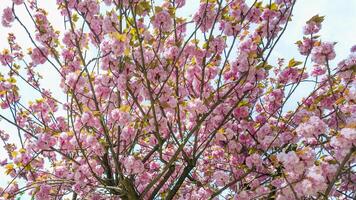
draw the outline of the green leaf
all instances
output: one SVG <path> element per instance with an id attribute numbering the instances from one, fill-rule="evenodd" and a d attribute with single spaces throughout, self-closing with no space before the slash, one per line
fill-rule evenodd
<path id="1" fill-rule="evenodd" d="M 176 13 L 176 8 L 174 7 L 170 7 L 169 6 L 168 11 L 171 17 L 174 17 Z"/>
<path id="2" fill-rule="evenodd" d="M 272 65 L 268 65 L 268 64 L 264 66 L 264 69 L 269 70 L 273 68 L 273 66 Z"/>
<path id="3" fill-rule="evenodd" d="M 290 144 L 285 151 L 287 153 L 291 151 L 296 151 L 297 147 L 297 145 L 295 144 Z"/>
<path id="4" fill-rule="evenodd" d="M 297 40 L 299 41 L 295 42 L 296 45 L 302 45 L 303 44 L 301 40 Z"/>
<path id="5" fill-rule="evenodd" d="M 262 8 L 262 6 L 263 2 L 261 0 L 259 3 L 258 1 L 255 5 L 256 8 Z"/>
<path id="6" fill-rule="evenodd" d="M 142 15 L 144 12 L 148 12 L 150 9 L 150 2 L 148 1 L 141 1 L 136 8 L 136 12 L 138 15 Z"/>
<path id="7" fill-rule="evenodd" d="M 21 198 L 24 194 L 24 192 L 22 192 L 18 194 L 16 200 L 21 200 Z"/>
<path id="8" fill-rule="evenodd" d="M 269 70 L 273 68 L 273 66 L 268 64 L 269 63 L 262 62 L 260 63 L 256 66 L 257 69 L 261 69 L 262 68 L 266 70 Z"/>
<path id="9" fill-rule="evenodd" d="M 243 101 L 239 102 L 238 107 L 242 107 L 247 105 L 250 103 L 246 100 L 241 100 Z"/>
<path id="10" fill-rule="evenodd" d="M 294 67 L 302 64 L 304 62 L 298 61 L 297 61 L 293 58 L 289 61 L 288 66 L 289 67 Z"/>
<path id="11" fill-rule="evenodd" d="M 322 16 L 316 15 L 314 16 L 310 19 L 307 21 L 307 23 L 314 22 L 318 24 L 324 21 L 324 17 L 326 16 Z"/>
<path id="12" fill-rule="evenodd" d="M 257 149 L 253 148 L 250 148 L 248 152 L 249 155 L 251 155 L 255 153 L 256 151 L 257 153 Z"/>
<path id="13" fill-rule="evenodd" d="M 156 13 L 160 12 L 164 9 L 163 8 L 159 6 L 155 6 L 154 10 L 155 10 Z"/>
<path id="14" fill-rule="evenodd" d="M 334 165 L 338 163 L 337 162 L 336 160 L 328 160 L 327 162 L 330 164 Z"/>
<path id="15" fill-rule="evenodd" d="M 356 65 L 354 65 L 349 68 L 354 72 L 356 72 Z"/>
<path id="16" fill-rule="evenodd" d="M 72 18 L 73 22 L 77 22 L 79 18 L 77 14 L 75 12 L 72 16 Z"/>
<path id="17" fill-rule="evenodd" d="M 144 2 L 139 2 L 141 3 L 143 8 L 146 10 L 150 10 L 151 6 L 149 1 L 142 1 Z"/>
<path id="18" fill-rule="evenodd" d="M 278 4 L 274 3 L 271 4 L 267 6 L 271 9 L 269 10 L 276 11 L 278 10 Z"/>
<path id="19" fill-rule="evenodd" d="M 208 45 L 207 43 L 204 43 L 202 47 L 204 48 L 202 49 L 207 49 Z"/>

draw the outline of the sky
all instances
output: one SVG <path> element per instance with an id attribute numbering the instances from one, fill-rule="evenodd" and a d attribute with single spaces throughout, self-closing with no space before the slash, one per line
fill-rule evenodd
<path id="1" fill-rule="evenodd" d="M 336 65 L 341 60 L 348 56 L 349 51 L 352 46 L 356 44 L 356 0 L 297 0 L 292 20 L 272 55 L 272 59 L 276 59 L 282 57 L 288 60 L 294 57 L 298 60 L 302 60 L 303 57 L 299 56 L 295 43 L 298 40 L 302 39 L 302 28 L 307 20 L 317 14 L 324 16 L 326 15 L 321 32 L 321 39 L 325 41 L 337 42 L 335 48 L 337 55 L 335 60 L 330 64 Z M 3 48 L 7 48 L 6 39 L 8 32 L 14 32 L 20 44 L 26 48 L 31 47 L 26 34 L 16 22 L 10 29 L 0 27 L 0 52 Z M 59 17 L 59 13 L 55 4 L 56 0 L 38 0 L 40 7 L 44 7 L 49 13 L 49 18 L 53 25 L 58 29 L 63 29 L 63 18 Z M 46 77 L 42 82 L 56 93 L 60 94 L 59 85 L 59 81 L 56 72 L 50 67 L 44 65 L 39 67 Z M 187 16 L 192 15 L 199 5 L 200 0 L 186 0 L 189 5 L 178 13 L 183 16 Z M 311 90 L 310 86 L 301 84 L 301 87 L 291 99 L 297 99 L 287 105 L 291 107 L 296 104 L 296 100 L 308 94 Z M 4 121 L 0 121 L 0 129 L 8 131 L 11 135 L 18 134 L 16 130 Z M 28 16 L 23 8 L 18 8 L 18 14 L 25 23 L 29 24 Z M 25 85 L 23 91 L 23 96 L 25 100 L 30 100 L 37 95 L 27 91 Z M 0 168 L 0 187 L 4 187 L 9 179 L 3 175 L 3 172 Z M 9 5 L 10 0 L 0 0 L 0 12 Z M 6 156 L 4 150 L 0 146 L 0 161 Z M 9 115 L 6 111 L 0 110 L 1 114 Z M 63 96 L 57 96 L 62 99 Z"/>

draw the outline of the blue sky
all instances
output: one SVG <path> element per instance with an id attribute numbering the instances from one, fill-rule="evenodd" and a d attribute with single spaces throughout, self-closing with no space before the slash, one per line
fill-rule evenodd
<path id="1" fill-rule="evenodd" d="M 336 48 L 337 58 L 331 63 L 335 65 L 339 61 L 348 56 L 349 50 L 356 42 L 356 0 L 297 0 L 296 6 L 294 12 L 293 21 L 290 23 L 288 28 L 272 55 L 272 59 L 283 57 L 288 60 L 294 57 L 298 60 L 302 60 L 298 53 L 296 46 L 294 43 L 302 38 L 302 28 L 307 20 L 316 14 L 325 15 L 325 19 L 321 33 L 323 41 L 332 41 L 337 42 Z M 26 48 L 31 47 L 25 32 L 20 27 L 18 24 L 14 24 L 12 28 L 8 29 L 0 27 L 0 37 L 2 42 L 0 42 L 0 50 L 7 48 L 6 39 L 8 32 L 15 32 L 19 43 Z M 54 0 L 38 0 L 40 6 L 46 8 L 49 12 L 49 18 L 52 23 L 58 29 L 63 29 L 63 18 L 60 17 Z M 40 71 L 46 76 L 44 82 L 47 87 L 51 88 L 55 91 L 59 92 L 58 87 L 59 81 L 56 73 L 53 69 L 45 66 L 39 66 Z M 198 7 L 200 0 L 186 0 L 188 5 L 187 7 L 181 10 L 180 14 L 184 16 L 190 16 Z M 308 86 L 302 84 L 300 90 L 295 94 L 294 99 L 299 99 L 303 96 L 307 95 L 310 90 Z M 12 135 L 17 135 L 16 129 L 10 126 L 3 121 L 0 121 L 0 128 L 7 131 Z M 0 187 L 4 187 L 9 179 L 3 175 L 3 172 L 0 168 Z M 19 8 L 18 12 L 21 19 L 27 19 L 24 23 L 29 22 L 28 16 L 23 8 Z M 36 94 L 29 92 L 24 92 L 22 96 L 27 100 L 33 99 Z M 10 0 L 0 0 L 0 10 L 2 11 L 5 7 L 9 5 Z M 4 150 L 0 146 L 0 161 L 6 156 Z M 0 110 L 1 114 L 7 114 L 6 111 Z M 289 106 L 293 106 L 296 102 L 291 102 Z M 23 91 L 27 90 L 24 85 Z"/>

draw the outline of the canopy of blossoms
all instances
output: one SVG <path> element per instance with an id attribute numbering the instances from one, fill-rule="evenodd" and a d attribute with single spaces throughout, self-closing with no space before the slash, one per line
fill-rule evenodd
<path id="1" fill-rule="evenodd" d="M 18 42 L 15 34 L 8 34 L 7 47 L 0 52 L 0 122 L 14 126 L 16 131 L 0 130 L 1 143 L 5 150 L 0 159 L 0 167 L 6 172 L 0 177 L 10 177 L 10 183 L 0 186 L 0 199 L 30 198 L 39 200 L 58 199 L 122 200 L 143 199 L 190 199 L 195 200 L 218 199 L 248 200 L 255 199 L 299 200 L 306 199 L 356 199 L 355 153 L 356 146 L 356 77 L 356 46 L 352 48 L 349 56 L 334 66 L 329 62 L 335 59 L 334 43 L 323 40 L 318 34 L 324 17 L 316 15 L 306 22 L 301 39 L 290 47 L 299 49 L 304 61 L 279 59 L 277 63 L 271 62 L 271 57 L 290 20 L 296 0 L 247 1 L 241 0 L 200 0 L 199 9 L 191 16 L 184 16 L 182 9 L 189 6 L 190 0 L 56 0 L 65 29 L 57 30 L 42 5 L 35 0 L 1 0 L 11 2 L 11 6 L 2 11 L 2 30 L 8 29 L 16 23 L 26 34 L 30 49 L 24 49 Z M 46 74 L 40 72 L 39 68 L 54 71 L 60 82 L 63 99 L 58 99 L 41 80 Z M 301 100 L 291 98 L 303 82 L 313 91 Z M 30 102 L 22 100 L 26 92 L 20 85 L 26 84 L 37 97 Z M 292 101 L 299 101 L 296 107 L 285 106 Z M 19 9 L 25 10 L 25 15 L 19 13 Z"/>

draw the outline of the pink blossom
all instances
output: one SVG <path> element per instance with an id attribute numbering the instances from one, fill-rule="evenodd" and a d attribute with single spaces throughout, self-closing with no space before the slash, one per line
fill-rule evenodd
<path id="1" fill-rule="evenodd" d="M 341 72 L 340 74 L 341 78 L 347 81 L 353 78 L 353 66 L 355 66 L 356 64 L 356 53 L 351 53 L 347 59 L 345 59 L 338 63 L 338 70 L 342 71 Z"/>
<path id="2" fill-rule="evenodd" d="M 253 166 L 258 167 L 262 165 L 262 161 L 260 155 L 259 155 L 255 153 L 250 156 L 246 158 L 246 165 L 251 169 Z"/>
<path id="3" fill-rule="evenodd" d="M 334 59 L 336 55 L 334 49 L 334 44 L 325 42 L 323 42 L 318 46 L 314 47 L 312 51 L 312 61 L 313 61 L 318 64 L 322 65 L 326 63 L 326 62 Z"/>
<path id="4" fill-rule="evenodd" d="M 163 10 L 157 13 L 156 14 L 153 21 L 153 26 L 158 29 L 163 30 L 161 31 L 166 32 L 169 31 L 172 27 L 172 23 L 173 25 L 172 19 L 170 15 L 167 10 Z"/>
<path id="5" fill-rule="evenodd" d="M 301 55 L 308 55 L 312 50 L 314 43 L 315 42 L 311 39 L 309 38 L 305 38 L 301 41 L 299 41 L 296 43 L 298 47 L 298 49 Z"/>
<path id="6" fill-rule="evenodd" d="M 104 0 L 105 4 L 108 6 L 110 6 L 111 5 L 113 0 Z"/>
<path id="7" fill-rule="evenodd" d="M 318 76 L 322 75 L 326 73 L 326 69 L 319 65 L 315 66 L 314 66 L 312 73 L 312 76 Z"/>
<path id="8" fill-rule="evenodd" d="M 282 162 L 285 165 L 292 165 L 292 166 L 298 163 L 300 159 L 299 158 L 295 152 L 293 151 L 289 151 L 291 152 L 285 153 L 283 152 L 277 155 L 278 160 Z"/>
<path id="9" fill-rule="evenodd" d="M 237 196 L 237 200 L 246 200 L 250 199 L 250 198 L 249 194 L 245 191 L 241 191 Z"/>
<path id="10" fill-rule="evenodd" d="M 297 134 L 301 137 L 310 138 L 317 137 L 322 134 L 324 134 L 327 128 L 327 126 L 319 117 L 313 116 L 305 123 L 301 123 L 296 130 Z"/>
<path id="11" fill-rule="evenodd" d="M 66 75 L 66 77 L 65 82 L 66 80 L 66 84 L 73 88 L 74 88 L 77 81 L 78 77 L 77 73 L 73 72 L 72 72 Z"/>
<path id="12" fill-rule="evenodd" d="M 184 6 L 186 2 L 186 0 L 175 0 L 175 4 L 177 5 L 177 8 L 180 8 Z"/>
<path id="13" fill-rule="evenodd" d="M 49 198 L 50 196 L 51 186 L 49 185 L 42 185 L 41 184 L 40 189 L 36 194 L 36 199 L 43 200 L 45 200 Z"/>
<path id="14" fill-rule="evenodd" d="M 111 113 L 111 116 L 113 120 L 118 121 L 119 125 L 126 125 L 130 119 L 130 114 L 126 112 L 122 111 L 118 109 L 114 109 Z"/>
<path id="15" fill-rule="evenodd" d="M 317 23 L 314 21 L 312 21 L 308 23 L 304 26 L 303 34 L 304 32 L 304 35 L 308 35 L 318 33 L 321 28 L 321 23 Z"/>
<path id="16" fill-rule="evenodd" d="M 313 186 L 313 193 L 311 194 L 315 194 L 319 191 L 324 191 L 327 187 L 327 185 L 325 177 L 324 177 L 322 168 L 319 166 L 314 166 L 310 168 L 309 167 L 307 175 L 312 182 Z"/>
<path id="17" fill-rule="evenodd" d="M 92 118 L 92 115 L 90 113 L 86 112 L 84 112 L 81 117 L 81 122 L 84 124 L 88 123 L 91 118 Z"/>
<path id="18" fill-rule="evenodd" d="M 23 0 L 12 0 L 14 4 L 19 5 L 20 5 L 25 1 Z"/>
<path id="19" fill-rule="evenodd" d="M 213 175 L 213 179 L 214 179 L 216 184 L 218 185 L 216 186 L 224 186 L 227 182 L 229 180 L 229 176 L 225 173 L 222 171 L 216 171 Z"/>
<path id="20" fill-rule="evenodd" d="M 355 45 L 351 47 L 350 51 L 353 53 L 355 53 L 356 51 L 356 45 Z"/>
<path id="21" fill-rule="evenodd" d="M 2 50 L 4 51 L 0 53 L 0 60 L 1 64 L 7 66 L 7 65 L 12 63 L 14 59 L 8 50 Z"/>
<path id="22" fill-rule="evenodd" d="M 200 29 L 204 32 L 205 32 L 211 28 L 213 26 L 214 20 L 216 17 L 216 11 L 214 8 L 214 4 L 203 2 L 205 3 L 201 3 L 198 11 L 194 16 L 193 18 L 196 24 L 199 25 L 200 25 Z"/>
<path id="23" fill-rule="evenodd" d="M 9 7 L 8 7 L 3 10 L 2 21 L 2 25 L 5 27 L 10 27 L 11 22 L 13 22 L 15 18 L 15 16 L 14 16 L 11 8 Z"/>
<path id="24" fill-rule="evenodd" d="M 134 139 L 135 135 L 135 131 L 132 127 L 128 127 L 126 126 L 122 131 L 122 132 L 121 136 L 124 141 L 128 142 L 132 142 Z"/>
<path id="25" fill-rule="evenodd" d="M 346 139 L 348 143 L 350 143 L 354 145 L 356 145 L 356 130 L 353 128 L 343 128 L 341 131 L 341 136 Z"/>
<path id="26" fill-rule="evenodd" d="M 128 174 L 137 174 L 143 172 L 144 168 L 144 167 L 143 163 L 139 160 L 137 160 L 132 156 L 128 156 L 130 157 L 126 157 L 123 161 L 123 164 Z"/>
<path id="27" fill-rule="evenodd" d="M 224 39 L 222 37 L 219 37 L 215 38 L 211 41 L 209 45 L 210 49 L 210 51 L 217 54 L 221 54 L 226 47 L 227 46 Z"/>
<path id="28" fill-rule="evenodd" d="M 40 48 L 36 48 L 34 49 L 33 50 L 31 56 L 32 61 L 35 65 L 40 64 L 44 64 L 47 60 L 48 53 L 47 49 L 43 48 L 39 49 Z"/>

